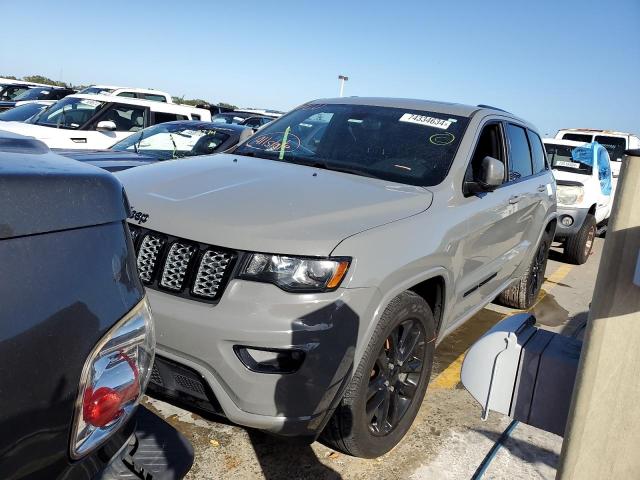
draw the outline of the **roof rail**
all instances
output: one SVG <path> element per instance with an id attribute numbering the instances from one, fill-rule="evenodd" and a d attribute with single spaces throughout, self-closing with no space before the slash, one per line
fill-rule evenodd
<path id="1" fill-rule="evenodd" d="M 500 111 L 504 112 L 509 113 L 511 113 L 503 109 L 489 105 L 483 104 L 478 104 L 477 107 L 482 108 L 486 108 Z"/>

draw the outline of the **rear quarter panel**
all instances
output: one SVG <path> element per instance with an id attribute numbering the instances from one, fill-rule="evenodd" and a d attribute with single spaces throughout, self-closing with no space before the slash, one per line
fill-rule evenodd
<path id="1" fill-rule="evenodd" d="M 123 442 L 122 435 L 114 437 L 104 447 L 77 462 L 69 461 L 70 431 L 82 368 L 89 353 L 101 337 L 142 298 L 144 292 L 137 275 L 132 245 L 123 222 L 115 222 L 92 227 L 0 240 L 0 297 L 2 304 L 0 315 L 0 475 L 3 480 L 16 479 L 91 478 Z M 126 426 L 120 434 L 126 434 Z"/>

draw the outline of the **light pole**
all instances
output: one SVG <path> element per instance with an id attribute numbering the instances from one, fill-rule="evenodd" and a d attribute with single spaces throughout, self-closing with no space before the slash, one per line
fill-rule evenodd
<path id="1" fill-rule="evenodd" d="M 340 89 L 339 96 L 341 97 L 343 96 L 344 84 L 346 80 L 347 82 L 349 78 L 348 77 L 343 75 L 339 75 L 338 78 L 340 82 Z"/>

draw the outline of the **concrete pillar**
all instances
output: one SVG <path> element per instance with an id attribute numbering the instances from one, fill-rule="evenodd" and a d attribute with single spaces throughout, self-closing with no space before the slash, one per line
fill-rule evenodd
<path id="1" fill-rule="evenodd" d="M 640 217 L 640 150 L 628 152 L 622 167 L 596 283 L 567 426 L 557 478 L 563 480 L 640 479 Z"/>

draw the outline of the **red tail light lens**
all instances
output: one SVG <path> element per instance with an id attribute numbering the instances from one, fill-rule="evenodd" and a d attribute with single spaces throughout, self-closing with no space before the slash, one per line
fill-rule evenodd
<path id="1" fill-rule="evenodd" d="M 155 350 L 155 339 L 150 309 L 145 298 L 128 314 L 101 340 L 87 359 L 82 374 L 71 443 L 71 457 L 79 458 L 97 447 L 105 441 L 131 416 L 138 404 L 149 378 Z"/>

